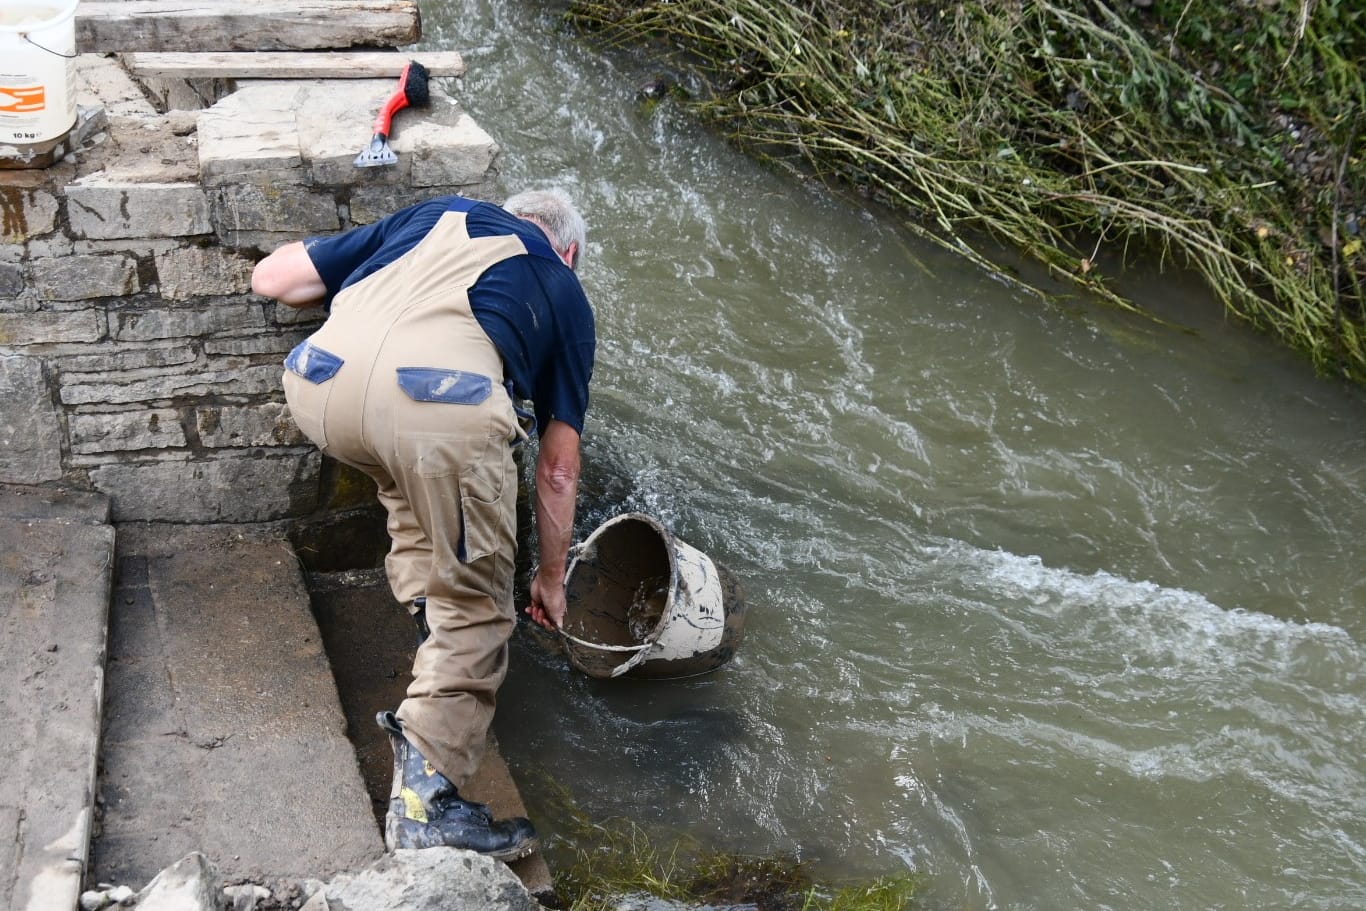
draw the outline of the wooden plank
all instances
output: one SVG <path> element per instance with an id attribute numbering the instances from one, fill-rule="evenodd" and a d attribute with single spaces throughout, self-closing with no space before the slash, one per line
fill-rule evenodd
<path id="1" fill-rule="evenodd" d="M 410 59 L 421 63 L 432 76 L 462 76 L 466 70 L 459 52 L 317 51 L 313 52 L 257 52 L 179 53 L 136 52 L 123 55 L 122 60 L 130 74 L 141 77 L 236 79 L 279 79 L 302 78 L 323 79 L 380 78 L 395 77 Z"/>
<path id="2" fill-rule="evenodd" d="M 418 0 L 80 0 L 75 19 L 77 50 L 83 53 L 178 51 L 275 51 L 370 47 L 399 47 L 417 42 L 421 34 Z"/>

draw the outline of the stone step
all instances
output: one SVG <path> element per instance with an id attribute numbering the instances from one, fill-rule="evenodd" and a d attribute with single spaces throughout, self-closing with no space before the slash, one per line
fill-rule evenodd
<path id="1" fill-rule="evenodd" d="M 104 802 L 101 830 L 93 849 L 91 880 L 139 887 L 192 851 L 203 852 L 229 882 L 319 879 L 363 867 L 383 854 L 383 846 L 358 767 L 301 572 L 290 545 L 269 526 L 194 526 L 132 523 L 119 526 L 116 574 L 110 613 L 109 668 L 100 790 Z"/>
<path id="2" fill-rule="evenodd" d="M 94 843 L 88 881 L 140 887 L 189 853 L 202 852 L 227 884 L 253 882 L 288 891 L 307 879 L 322 880 L 363 870 L 383 854 L 381 823 L 392 760 L 387 740 L 373 722 L 375 711 L 396 707 L 404 693 L 414 642 L 410 619 L 394 602 L 380 574 L 330 576 L 311 593 L 297 557 L 278 524 L 200 525 L 125 523 L 118 526 L 117 558 L 110 609 L 108 676 L 99 792 L 104 803 L 100 833 Z M 502 816 L 526 814 L 515 784 L 494 743 L 467 793 Z M 532 894 L 549 894 L 553 885 L 542 857 L 534 854 L 511 867 Z"/>
<path id="3" fill-rule="evenodd" d="M 115 546 L 107 499 L 100 495 L 0 485 L 0 712 L 6 720 L 5 736 L 0 739 L 0 907 L 38 911 L 68 911 L 75 907 L 85 872 L 93 820 L 110 582 Z"/>
<path id="4" fill-rule="evenodd" d="M 498 150 L 497 144 L 446 91 L 438 79 L 430 82 L 428 106 L 403 108 L 393 117 L 389 141 L 399 160 L 390 166 L 357 168 L 355 158 L 369 143 L 377 114 L 397 88 L 396 78 L 382 79 L 316 80 L 239 80 L 237 90 L 197 115 L 199 178 L 209 187 L 266 181 L 273 193 L 282 190 L 277 184 L 302 179 L 306 185 L 352 185 L 397 187 L 431 195 L 430 187 L 469 186 L 484 181 Z"/>

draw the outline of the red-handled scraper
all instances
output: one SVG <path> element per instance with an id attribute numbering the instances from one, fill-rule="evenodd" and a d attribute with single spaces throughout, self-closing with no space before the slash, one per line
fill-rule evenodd
<path id="1" fill-rule="evenodd" d="M 378 113 L 374 125 L 372 138 L 368 146 L 357 157 L 354 163 L 356 167 L 371 167 L 393 165 L 399 160 L 388 143 L 393 116 L 405 107 L 426 107 L 430 101 L 427 69 L 417 61 L 410 61 L 402 71 L 397 88 Z"/>

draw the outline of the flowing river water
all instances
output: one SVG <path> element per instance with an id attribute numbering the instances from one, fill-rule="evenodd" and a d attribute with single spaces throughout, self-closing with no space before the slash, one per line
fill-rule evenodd
<path id="1" fill-rule="evenodd" d="M 539 826 L 549 835 L 566 826 L 552 779 L 589 818 L 623 817 L 727 851 L 796 854 L 826 877 L 864 877 L 911 869 L 927 876 L 926 907 L 985 909 L 1363 909 L 1366 893 L 1366 395 L 1314 377 L 1306 365 L 1221 316 L 1205 291 L 1178 275 L 1132 275 L 1135 293 L 1190 333 L 1082 300 L 1051 304 L 1019 291 L 912 237 L 895 217 L 762 168 L 695 124 L 674 105 L 642 106 L 636 63 L 603 55 L 557 25 L 557 8 L 513 0 L 432 0 L 424 9 L 424 46 L 464 52 L 469 74 L 451 90 L 502 145 L 505 190 L 561 184 L 580 201 L 591 228 L 581 277 L 597 312 L 600 343 L 585 450 L 579 538 L 619 511 L 645 511 L 740 576 L 748 596 L 747 638 L 734 662 L 718 673 L 681 682 L 595 681 L 571 669 L 548 636 L 523 628 L 495 727 Z"/>

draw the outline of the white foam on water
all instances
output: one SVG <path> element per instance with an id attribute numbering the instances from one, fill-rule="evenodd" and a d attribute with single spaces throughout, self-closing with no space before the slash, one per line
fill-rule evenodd
<path id="1" fill-rule="evenodd" d="M 1119 771 L 1136 780 L 1172 779 L 1197 782 L 1235 778 L 1338 824 L 1366 813 L 1366 768 L 1360 761 L 1360 733 L 1366 729 L 1366 649 L 1339 626 L 1220 607 L 1196 592 L 1126 579 L 1104 571 L 1086 575 L 1044 565 L 1040 559 L 950 543 L 929 547 L 927 554 L 965 588 L 968 600 L 1002 632 L 986 659 L 1012 663 L 1014 693 L 981 687 L 983 706 L 1011 702 L 1012 712 L 958 715 L 957 722 L 973 734 L 1010 743 L 1024 753 L 1064 755 Z"/>
<path id="2" fill-rule="evenodd" d="M 1196 592 L 1128 579 L 1103 571 L 1087 575 L 1045 565 L 1040 558 L 979 549 L 956 541 L 926 549 L 933 560 L 953 563 L 958 580 L 977 591 L 977 597 L 1013 615 L 1023 611 L 1040 620 L 1052 621 L 1054 635 L 1105 643 L 1109 650 L 1123 649 L 1135 659 L 1144 658 L 1174 667 L 1219 671 L 1248 666 L 1285 675 L 1308 670 L 1310 662 L 1328 662 L 1341 672 L 1336 683 L 1356 682 L 1366 661 L 1366 651 L 1340 626 L 1318 622 L 1303 622 L 1237 608 L 1225 609 Z"/>

